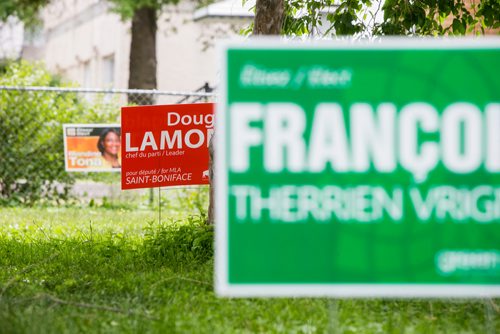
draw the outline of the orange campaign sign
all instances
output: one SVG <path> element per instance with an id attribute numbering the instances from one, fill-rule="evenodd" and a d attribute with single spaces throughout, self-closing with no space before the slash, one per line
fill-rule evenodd
<path id="1" fill-rule="evenodd" d="M 64 140 L 65 164 L 65 170 L 69 172 L 105 172 L 109 171 L 118 172 L 121 170 L 121 133 L 119 124 L 63 124 Z"/>
<path id="2" fill-rule="evenodd" d="M 192 104 L 123 107 L 121 116 L 122 128 L 122 189 L 128 189 L 209 184 L 208 170 L 209 160 L 208 144 L 213 134 L 214 118 L 214 103 L 199 103 Z"/>

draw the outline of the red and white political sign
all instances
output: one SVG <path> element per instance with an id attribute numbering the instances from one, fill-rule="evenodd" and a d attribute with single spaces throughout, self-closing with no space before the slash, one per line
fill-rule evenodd
<path id="1" fill-rule="evenodd" d="M 213 134 L 214 116 L 214 103 L 209 103 L 192 104 L 122 107 L 121 124 L 122 189 L 146 188 L 188 185 L 200 185 L 209 183 L 208 172 L 209 159 L 208 144 Z"/>

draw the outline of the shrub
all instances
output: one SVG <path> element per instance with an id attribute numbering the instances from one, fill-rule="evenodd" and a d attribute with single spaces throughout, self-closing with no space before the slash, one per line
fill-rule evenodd
<path id="1" fill-rule="evenodd" d="M 194 264 L 204 263 L 213 257 L 213 241 L 214 236 L 213 225 L 206 225 L 206 217 L 202 216 L 192 216 L 185 221 L 168 222 L 168 224 L 152 225 L 147 229 L 144 242 L 146 257 L 154 263 L 162 263 L 170 266 L 176 268 L 188 267 Z"/>
<path id="2" fill-rule="evenodd" d="M 0 136 L 2 145 L 0 149 L 0 202 L 31 203 L 43 197 L 49 199 L 58 199 L 67 196 L 69 187 L 74 178 L 64 170 L 64 154 L 62 124 L 72 122 L 82 113 L 82 107 L 74 93 L 9 90 L 0 90 Z M 26 62 L 12 62 L 6 66 L 4 73 L 0 75 L 0 85 L 13 86 L 56 86 L 60 81 L 49 73 L 40 64 L 30 64 Z"/>

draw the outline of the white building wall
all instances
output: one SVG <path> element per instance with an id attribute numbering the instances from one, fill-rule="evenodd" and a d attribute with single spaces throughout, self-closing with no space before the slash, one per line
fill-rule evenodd
<path id="1" fill-rule="evenodd" d="M 58 10 L 53 9 L 50 5 L 43 13 L 45 43 L 44 47 L 43 58 L 49 69 L 62 75 L 69 80 L 76 82 L 83 86 L 106 88 L 113 86 L 117 88 L 126 88 L 128 77 L 128 57 L 130 41 L 129 28 L 129 23 L 122 22 L 117 14 L 110 13 L 108 3 L 104 1 L 64 0 L 58 0 L 53 4 Z M 114 60 L 114 83 L 110 84 L 105 80 L 103 63 L 112 56 Z M 62 6 L 65 10 L 61 12 L 58 6 Z"/>
<path id="2" fill-rule="evenodd" d="M 169 10 L 161 16 L 158 22 L 157 49 L 158 69 L 158 88 L 166 90 L 190 91 L 199 88 L 206 82 L 214 85 L 216 70 L 215 48 L 210 48 L 204 51 L 201 37 L 204 31 L 208 28 L 202 24 L 193 21 L 193 13 L 195 9 L 194 3 L 185 1 L 180 3 L 177 8 L 169 7 Z"/>
<path id="3" fill-rule="evenodd" d="M 44 10 L 42 17 L 44 24 L 43 32 L 44 42 L 42 57 L 49 69 L 82 86 L 105 88 L 127 88 L 128 84 L 130 41 L 130 22 L 121 22 L 119 15 L 110 11 L 110 4 L 104 0 L 54 0 L 50 6 Z M 193 14 L 196 8 L 196 2 L 191 0 L 181 0 L 179 5 L 168 7 L 158 19 L 157 46 L 157 70 L 158 90 L 191 91 L 201 87 L 206 81 L 213 87 L 216 83 L 217 63 L 214 37 L 232 35 L 250 21 L 240 21 L 241 26 L 229 28 L 229 24 L 207 24 L 193 21 Z M 113 81 L 112 85 L 105 79 L 110 77 L 109 69 L 110 59 L 113 59 Z"/>
<path id="4" fill-rule="evenodd" d="M 0 60 L 7 59 L 18 59 L 21 55 L 24 32 L 23 26 L 21 22 L 15 18 L 11 17 L 5 22 L 0 22 Z"/>

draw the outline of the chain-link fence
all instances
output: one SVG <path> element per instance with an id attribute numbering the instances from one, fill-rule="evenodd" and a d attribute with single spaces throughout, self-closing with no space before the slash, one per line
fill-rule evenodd
<path id="1" fill-rule="evenodd" d="M 63 134 L 62 125 L 66 123 L 98 124 L 120 123 L 120 109 L 131 101 L 135 104 L 162 104 L 212 102 L 215 97 L 211 87 L 207 84 L 196 91 L 190 92 L 161 91 L 157 90 L 101 89 L 45 87 L 24 87 L 0 86 L 0 203 L 35 203 L 39 201 L 66 201 L 73 195 L 88 195 L 94 193 L 98 196 L 103 196 L 104 185 L 114 183 L 108 192 L 119 190 L 119 176 L 115 173 L 69 173 L 65 171 Z"/>

